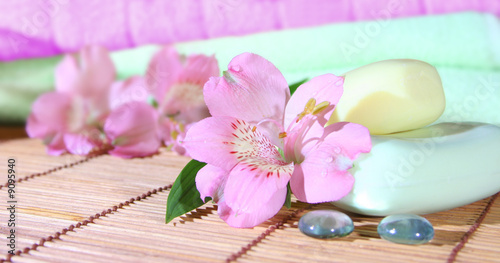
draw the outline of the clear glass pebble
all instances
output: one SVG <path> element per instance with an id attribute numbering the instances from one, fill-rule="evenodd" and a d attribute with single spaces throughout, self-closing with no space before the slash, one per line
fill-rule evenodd
<path id="1" fill-rule="evenodd" d="M 343 213 L 338 211 L 332 210 L 316 210 L 308 213 L 301 217 L 299 221 L 298 226 L 301 232 L 309 236 L 316 238 L 320 238 L 324 239 L 329 238 L 342 237 L 348 235 L 353 232 L 354 228 L 353 222 L 350 217 Z"/>
<path id="2" fill-rule="evenodd" d="M 398 214 L 396 215 L 391 215 L 384 218 L 379 224 L 377 230 L 380 237 L 391 242 L 402 244 L 423 244 L 429 242 L 434 236 L 434 228 L 428 220 L 420 216 L 411 214 Z"/>

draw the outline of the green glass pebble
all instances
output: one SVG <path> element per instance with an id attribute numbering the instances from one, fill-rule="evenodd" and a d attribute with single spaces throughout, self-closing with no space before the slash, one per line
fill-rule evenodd
<path id="1" fill-rule="evenodd" d="M 353 222 L 350 217 L 343 213 L 338 211 L 332 210 L 316 210 L 308 213 L 301 217 L 298 224 L 300 231 L 306 235 L 316 238 L 321 238 L 321 239 L 341 237 L 348 235 L 353 232 L 354 228 Z"/>
<path id="2" fill-rule="evenodd" d="M 423 244 L 429 242 L 434 236 L 434 229 L 430 222 L 426 219 L 420 216 L 411 214 L 398 214 L 385 217 L 379 224 L 377 230 L 380 237 L 391 242 L 402 244 Z"/>

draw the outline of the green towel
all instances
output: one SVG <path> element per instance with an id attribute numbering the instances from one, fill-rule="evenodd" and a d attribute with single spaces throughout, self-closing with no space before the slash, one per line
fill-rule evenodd
<path id="1" fill-rule="evenodd" d="M 262 33 L 239 37 L 228 37 L 208 40 L 180 43 L 175 45 L 181 53 L 196 53 L 215 54 L 223 71 L 233 57 L 243 52 L 253 52 L 261 55 L 273 62 L 283 73 L 290 83 L 325 73 L 341 74 L 351 69 L 380 60 L 395 58 L 409 58 L 422 60 L 436 66 L 442 78 L 448 105 L 445 112 L 439 121 L 453 120 L 482 121 L 500 125 L 500 117 L 491 112 L 494 107 L 498 108 L 500 97 L 500 27 L 497 18 L 492 15 L 476 13 L 462 13 L 457 14 L 396 19 L 385 21 L 373 21 L 328 25 L 316 27 Z M 37 95 L 52 89 L 54 68 L 61 57 L 56 57 L 4 63 L 0 63 L 0 121 L 4 123 L 24 121 L 29 112 L 30 105 Z M 161 47 L 155 46 L 144 46 L 135 49 L 113 52 L 112 58 L 116 65 L 119 79 L 144 73 L 150 58 Z M 464 112 L 454 113 L 456 109 L 450 106 L 462 104 L 466 97 L 474 96 L 474 88 L 480 84 L 483 79 L 490 79 L 491 98 L 482 100 L 477 103 L 471 102 Z M 457 120 L 457 114 L 463 118 Z"/>
<path id="2" fill-rule="evenodd" d="M 274 63 L 281 71 L 285 73 L 285 77 L 305 74 L 309 71 L 320 71 L 326 69 L 339 69 L 349 67 L 356 67 L 384 59 L 407 58 L 422 60 L 439 67 L 453 67 L 491 70 L 500 68 L 500 26 L 496 16 L 476 13 L 463 13 L 457 14 L 399 19 L 391 20 L 381 24 L 375 21 L 328 25 L 319 27 L 264 33 L 243 37 L 231 37 L 188 43 L 177 44 L 178 49 L 185 53 L 200 52 L 208 54 L 215 53 L 222 66 L 226 66 L 232 57 L 243 52 L 251 52 L 258 53 Z"/>
<path id="3" fill-rule="evenodd" d="M 22 60 L 6 63 L 0 63 L 0 124 L 18 124 L 24 122 L 29 113 L 32 102 L 41 94 L 48 91 L 53 90 L 54 78 L 54 69 L 56 64 L 60 61 L 61 57 L 52 57 L 40 59 Z"/>
<path id="4" fill-rule="evenodd" d="M 441 77 L 446 99 L 446 107 L 444 113 L 436 122 L 458 122 L 469 121 L 489 123 L 500 126 L 500 70 L 483 70 L 460 68 L 454 68 L 438 67 L 438 71 Z"/>

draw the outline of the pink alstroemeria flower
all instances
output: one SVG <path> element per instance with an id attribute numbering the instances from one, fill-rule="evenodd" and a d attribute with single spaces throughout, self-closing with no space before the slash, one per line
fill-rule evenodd
<path id="1" fill-rule="evenodd" d="M 158 126 L 158 115 L 155 109 L 150 105 L 144 102 L 133 101 L 120 106 L 111 113 L 105 123 L 104 130 L 113 147 L 109 154 L 120 157 L 125 158 L 141 157 L 150 155 L 156 153 L 161 145 L 161 141 Z"/>
<path id="2" fill-rule="evenodd" d="M 313 203 L 337 201 L 351 191 L 354 179 L 348 170 L 352 167 L 352 161 L 361 153 L 371 151 L 371 142 L 369 131 L 363 126 L 352 123 L 337 123 L 324 127 L 343 93 L 343 78 L 330 74 L 322 75 L 314 78 L 299 87 L 291 98 L 287 83 L 280 71 L 270 62 L 255 54 L 245 53 L 233 58 L 222 77 L 213 77 L 205 84 L 204 91 L 205 100 L 212 116 L 194 124 L 188 132 L 183 143 L 189 155 L 195 159 L 208 164 L 197 173 L 196 184 L 202 199 L 210 195 L 217 204 L 220 217 L 233 227 L 253 227 L 272 217 L 280 210 L 284 203 L 289 181 L 293 193 L 300 201 Z"/>
<path id="3" fill-rule="evenodd" d="M 109 88 L 115 78 L 115 69 L 106 49 L 95 46 L 90 46 L 85 48 L 80 52 L 78 57 L 71 55 L 65 56 L 56 69 L 55 80 L 56 91 L 44 94 L 35 101 L 32 107 L 32 112 L 28 118 L 26 131 L 30 137 L 42 139 L 47 146 L 48 154 L 58 155 L 68 151 L 75 154 L 86 155 L 93 149 L 102 145 L 105 139 L 102 133 L 103 122 L 109 112 L 108 97 Z"/>
<path id="4" fill-rule="evenodd" d="M 191 124 L 210 116 L 203 97 L 203 85 L 208 81 L 210 77 L 219 75 L 219 69 L 217 61 L 214 56 L 196 55 L 191 55 L 186 57 L 180 56 L 174 48 L 167 46 L 161 50 L 153 57 L 147 70 L 146 79 L 147 85 L 157 102 L 160 115 L 160 126 L 163 142 L 168 146 L 180 154 L 185 154 L 185 149 L 178 143 L 184 137 Z"/>
<path id="5" fill-rule="evenodd" d="M 160 131 L 159 126 L 159 115 L 156 109 L 147 103 L 147 100 L 149 95 L 144 78 L 139 76 L 135 76 L 123 81 L 116 82 L 112 85 L 109 98 L 112 111 L 106 120 L 104 127 L 104 131 L 113 148 L 108 154 L 124 158 L 128 158 L 148 156 L 157 152 L 161 145 Z"/>

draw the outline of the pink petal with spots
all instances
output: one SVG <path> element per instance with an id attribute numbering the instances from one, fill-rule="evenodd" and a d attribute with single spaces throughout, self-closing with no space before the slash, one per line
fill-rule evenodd
<path id="1" fill-rule="evenodd" d="M 324 75 L 318 76 L 299 86 L 291 98 L 286 107 L 285 116 L 285 128 L 291 125 L 297 115 L 304 111 L 304 108 L 308 101 L 312 98 L 316 99 L 316 104 L 319 104 L 325 101 L 329 102 L 330 106 L 326 108 L 317 115 L 318 121 L 322 125 L 326 124 L 331 115 L 343 92 L 343 77 L 336 76 L 332 74 L 326 74 Z"/>
<path id="2" fill-rule="evenodd" d="M 120 81 L 113 83 L 110 89 L 109 103 L 111 110 L 115 109 L 120 106 L 129 102 L 135 101 L 146 102 L 148 98 L 149 94 L 146 84 L 146 82 L 144 78 L 140 76 L 133 76 L 124 81 Z"/>
<path id="3" fill-rule="evenodd" d="M 225 170 L 229 171 L 240 161 L 244 159 L 259 156 L 265 158 L 276 159 L 280 158 L 280 154 L 272 143 L 257 129 L 250 125 L 245 121 L 230 117 L 220 117 L 209 117 L 193 125 L 188 131 L 183 143 L 189 155 L 194 159 L 217 166 Z"/>
<path id="4" fill-rule="evenodd" d="M 218 167 L 208 164 L 200 170 L 197 174 L 195 179 L 197 188 L 200 194 L 200 198 L 204 201 L 206 197 L 211 197 L 216 202 L 218 202 L 223 193 L 223 188 L 225 184 L 228 172 Z"/>
<path id="5" fill-rule="evenodd" d="M 271 207 L 282 206 L 283 202 L 279 204 L 269 203 L 276 192 L 284 192 L 286 195 L 286 187 L 291 175 L 293 171 L 293 164 L 288 164 L 274 158 L 280 158 L 279 153 L 278 156 L 253 156 L 245 159 L 238 164 L 231 170 L 225 187 L 224 194 L 227 205 L 237 214 L 250 213 L 262 209 L 268 209 L 265 205 L 270 205 Z"/>
<path id="6" fill-rule="evenodd" d="M 158 128 L 158 115 L 154 108 L 143 102 L 130 102 L 115 109 L 109 116 L 105 123 L 104 128 L 106 135 L 115 147 L 109 153 L 113 155 L 125 158 L 129 158 L 147 156 L 156 153 L 161 144 Z"/>
<path id="7" fill-rule="evenodd" d="M 212 78 L 205 84 L 204 91 L 205 100 L 212 116 L 230 116 L 253 123 L 257 123 L 265 119 L 271 119 L 282 125 L 285 106 L 290 96 L 288 85 L 285 79 L 279 70 L 270 62 L 260 56 L 250 53 L 244 53 L 235 57 L 229 64 L 228 68 L 223 77 Z"/>
<path id="8" fill-rule="evenodd" d="M 291 181 L 291 189 L 295 196 L 301 201 L 312 203 L 335 201 L 341 198 L 351 191 L 354 179 L 348 171 L 352 166 L 352 162 L 361 153 L 365 153 L 371 151 L 371 139 L 368 131 L 365 127 L 358 124 L 350 123 L 335 123 L 324 129 L 324 134 L 304 155 L 304 159 L 301 163 L 296 165 Z"/>
<path id="9" fill-rule="evenodd" d="M 218 204 L 218 213 L 221 219 L 223 219 L 226 223 L 232 227 L 245 228 L 250 228 L 258 225 L 266 221 L 276 215 L 280 210 L 283 206 L 286 196 L 286 187 L 275 192 L 269 199 L 267 203 L 261 204 L 262 206 L 253 211 L 243 212 L 238 213 L 226 204 L 224 199 L 220 200 Z"/>

